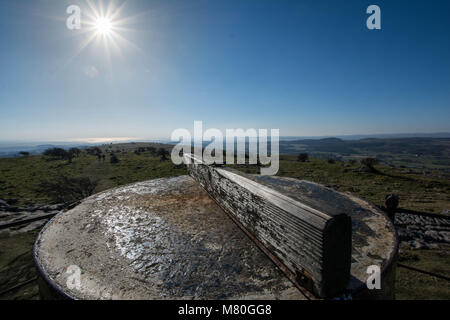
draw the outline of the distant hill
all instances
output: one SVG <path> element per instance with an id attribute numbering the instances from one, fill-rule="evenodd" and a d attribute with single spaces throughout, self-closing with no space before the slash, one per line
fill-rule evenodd
<path id="1" fill-rule="evenodd" d="M 450 138 L 450 132 L 442 132 L 438 133 L 410 133 L 388 134 L 362 134 L 344 135 L 322 136 L 281 136 L 280 139 L 281 141 L 290 140 L 288 141 L 299 140 L 306 140 L 311 139 L 316 140 L 328 138 L 338 138 L 344 140 L 357 140 L 371 138 L 387 139 L 396 138 Z"/>
<path id="2" fill-rule="evenodd" d="M 79 142 L 75 143 L 71 142 L 40 143 L 28 143 L 0 142 L 0 158 L 4 158 L 15 157 L 20 156 L 20 151 L 28 152 L 32 155 L 38 155 L 42 154 L 46 150 L 52 148 L 62 148 L 64 149 L 75 148 L 73 147 L 82 149 L 85 148 L 98 146 L 99 147 L 103 147 L 112 145 L 116 148 L 128 145 L 133 149 L 138 143 L 141 146 L 149 146 L 162 145 L 158 142 L 149 141 L 147 142 L 141 142 L 107 143 L 87 143 Z"/>
<path id="3" fill-rule="evenodd" d="M 287 141 L 280 141 L 280 154 L 294 155 L 301 153 L 308 153 L 313 156 L 321 158 L 340 158 L 345 159 L 367 157 L 375 157 L 389 164 L 402 165 L 413 167 L 429 168 L 450 169 L 450 138 L 437 138 L 414 137 L 410 138 L 390 138 L 386 139 L 374 138 L 366 138 L 358 140 L 343 140 L 338 138 L 310 139 Z"/>
<path id="4" fill-rule="evenodd" d="M 311 138 L 303 139 L 292 137 L 281 137 L 280 142 L 280 154 L 289 155 L 297 155 L 301 153 L 307 153 L 314 157 L 322 158 L 347 159 L 359 159 L 365 157 L 374 157 L 388 164 L 421 168 L 450 170 L 450 133 L 448 137 L 433 138 L 427 137 L 400 137 L 382 138 L 366 137 L 359 139 L 344 139 L 340 137 Z M 73 147 L 83 148 L 87 147 L 98 146 L 103 149 L 128 151 L 137 147 L 163 147 L 169 149 L 176 143 L 159 144 L 154 142 L 129 142 L 127 143 L 101 144 L 38 144 L 30 146 L 24 145 L 0 145 L 0 158 L 20 156 L 19 152 L 24 151 L 34 155 L 42 154 L 46 149 L 57 147 L 66 149 Z M 204 146 L 210 143 L 205 142 Z"/>
<path id="5" fill-rule="evenodd" d="M 41 154 L 46 150 L 50 148 L 63 148 L 65 149 L 75 147 L 81 148 L 86 147 L 78 144 L 74 145 L 69 145 L 49 144 L 45 144 L 41 145 L 29 146 L 31 145 L 1 146 L 0 144 L 0 158 L 4 158 L 11 157 L 20 156 L 19 152 L 23 151 L 28 152 L 32 155 L 37 155 Z"/>

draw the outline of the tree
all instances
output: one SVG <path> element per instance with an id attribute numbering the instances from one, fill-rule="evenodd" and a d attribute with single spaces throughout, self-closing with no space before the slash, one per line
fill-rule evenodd
<path id="1" fill-rule="evenodd" d="M 67 160 L 69 164 L 72 163 L 74 156 L 75 155 L 70 152 L 67 152 L 65 156 L 66 161 Z"/>
<path id="2" fill-rule="evenodd" d="M 147 149 L 152 155 L 156 154 L 157 150 L 155 147 L 151 146 L 149 147 L 147 147 Z"/>
<path id="3" fill-rule="evenodd" d="M 81 154 L 81 150 L 77 148 L 71 148 L 70 150 L 69 148 L 69 154 L 70 152 L 73 156 L 77 157 Z"/>
<path id="4" fill-rule="evenodd" d="M 52 148 L 45 150 L 43 154 L 46 156 L 52 157 L 54 158 L 65 159 L 67 156 L 67 151 L 61 148 Z"/>
<path id="5" fill-rule="evenodd" d="M 309 155 L 306 153 L 300 153 L 298 156 L 297 160 L 300 162 L 307 162 L 309 159 Z"/>
<path id="6" fill-rule="evenodd" d="M 45 150 L 43 154 L 46 156 L 62 160 L 66 160 L 69 162 L 67 163 L 72 163 L 72 160 L 74 156 L 72 153 L 65 150 L 61 148 L 52 148 Z"/>
<path id="7" fill-rule="evenodd" d="M 87 149 L 86 150 L 89 155 L 95 155 L 102 154 L 102 152 L 100 148 L 96 147 L 92 147 Z"/>
<path id="8" fill-rule="evenodd" d="M 25 156 L 23 157 L 27 157 L 31 154 L 28 152 L 23 151 L 19 152 L 19 154 Z"/>
<path id="9" fill-rule="evenodd" d="M 116 155 L 115 154 L 111 154 L 110 159 L 110 163 L 113 164 L 119 163 L 120 161 Z"/>
<path id="10" fill-rule="evenodd" d="M 361 160 L 361 164 L 362 164 L 367 172 L 377 172 L 376 168 L 374 167 L 378 162 L 379 161 L 375 158 L 365 158 Z"/>
<path id="11" fill-rule="evenodd" d="M 168 157 L 169 153 L 165 148 L 159 148 L 157 152 L 157 155 L 161 157 L 161 161 L 163 161 L 168 160 L 167 155 Z"/>

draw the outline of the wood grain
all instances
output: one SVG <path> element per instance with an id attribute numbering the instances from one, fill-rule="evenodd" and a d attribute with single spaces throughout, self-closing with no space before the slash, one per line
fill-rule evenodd
<path id="1" fill-rule="evenodd" d="M 307 289 L 319 297 L 331 297 L 344 291 L 348 283 L 350 275 L 352 240 L 351 219 L 347 214 L 338 211 L 327 212 L 313 208 L 281 193 L 267 186 L 248 178 L 243 174 L 233 170 L 208 166 L 191 154 L 183 155 L 192 162 L 188 166 L 189 173 L 208 193 L 259 246 L 263 246 L 263 250 L 288 276 L 297 285 Z"/>

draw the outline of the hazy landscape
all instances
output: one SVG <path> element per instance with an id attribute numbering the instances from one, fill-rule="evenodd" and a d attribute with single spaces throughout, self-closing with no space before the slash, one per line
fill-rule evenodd
<path id="1" fill-rule="evenodd" d="M 401 209 L 450 216 L 450 206 L 449 139 L 418 138 L 398 139 L 369 139 L 350 141 L 329 138 L 320 140 L 285 141 L 281 143 L 280 169 L 278 175 L 314 181 L 343 192 L 351 192 L 383 208 L 386 194 L 395 194 L 399 196 Z M 0 159 L 0 198 L 16 212 L 11 215 L 3 206 L 0 221 L 5 222 L 25 217 L 29 209 L 31 213 L 49 211 L 49 205 L 56 204 L 62 208 L 93 193 L 129 183 L 162 177 L 183 175 L 187 173 L 184 165 L 176 166 L 170 160 L 169 155 L 172 145 L 141 142 L 133 143 L 109 144 L 79 149 L 72 147 L 73 157 L 59 156 L 56 149 L 46 155 L 25 155 Z M 36 274 L 31 257 L 31 250 L 34 239 L 42 223 L 36 223 L 32 226 L 20 226 L 2 230 L 0 234 L 0 291 L 5 289 Z M 400 251 L 399 261 L 440 274 L 449 276 L 450 243 L 441 236 L 432 241 L 416 242 L 410 237 L 406 237 Z M 426 275 L 403 269 L 397 269 L 397 299 L 450 299 L 450 290 L 447 283 Z M 36 283 L 31 283 L 0 298 L 38 299 Z M 249 173 L 258 173 L 257 165 L 231 165 L 236 169 Z M 368 157 L 380 158 L 372 170 L 367 170 L 364 160 Z"/>
<path id="2" fill-rule="evenodd" d="M 347 160 L 354 159 L 358 160 L 365 157 L 373 157 L 386 164 L 401 166 L 422 168 L 427 169 L 441 169 L 447 172 L 450 166 L 450 134 L 442 133 L 444 134 L 430 134 L 429 136 L 409 137 L 404 137 L 408 135 L 395 135 L 383 137 L 370 136 L 362 139 L 361 136 L 348 136 L 340 138 L 331 137 L 321 138 L 280 137 L 280 154 L 289 155 L 296 155 L 300 153 L 305 152 L 314 157 L 323 158 L 332 158 L 338 160 Z M 85 148 L 102 144 L 56 143 L 37 144 L 33 145 L 27 144 L 20 146 L 10 143 L 10 145 L 0 144 L 0 157 L 12 157 L 21 156 L 20 151 L 28 152 L 31 155 L 38 155 L 43 153 L 47 149 L 54 147 L 59 147 L 68 149 L 73 147 L 80 148 Z M 161 140 L 161 143 L 174 144 L 173 142 Z"/>

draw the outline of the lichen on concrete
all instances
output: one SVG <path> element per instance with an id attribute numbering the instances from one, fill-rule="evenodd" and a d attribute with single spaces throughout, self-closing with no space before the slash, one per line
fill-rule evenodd
<path id="1" fill-rule="evenodd" d="M 160 179 L 118 188 L 91 197 L 70 212 L 54 219 L 41 234 L 36 255 L 42 267 L 61 290 L 76 298 L 98 299 L 245 299 L 249 298 L 264 299 L 305 299 L 302 295 L 277 268 L 207 195 L 191 178 L 186 176 L 178 178 Z M 82 271 L 80 290 L 71 290 L 66 285 L 69 274 L 64 273 L 69 265 L 78 265 Z"/>
<path id="2" fill-rule="evenodd" d="M 74 299 L 302 299 L 306 298 L 191 177 L 184 176 L 152 180 L 112 189 L 90 197 L 73 209 L 56 217 L 44 227 L 36 243 L 35 259 L 49 281 L 61 291 Z M 264 182 L 275 184 L 290 196 L 298 196 L 312 206 L 321 198 L 325 198 L 329 206 L 345 210 L 352 216 L 353 240 L 350 292 L 356 292 L 365 285 L 367 267 L 376 263 L 386 269 L 396 254 L 396 238 L 392 223 L 375 207 L 349 194 L 343 194 L 310 182 L 286 178 L 273 177 Z M 71 264 L 81 268 L 81 288 L 68 288 L 67 281 L 71 275 L 65 272 Z"/>

